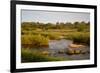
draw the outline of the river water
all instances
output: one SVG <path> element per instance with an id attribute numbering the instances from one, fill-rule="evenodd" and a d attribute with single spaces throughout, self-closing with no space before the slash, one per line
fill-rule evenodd
<path id="1" fill-rule="evenodd" d="M 52 57 L 61 57 L 62 58 L 68 59 L 68 58 L 72 60 L 86 60 L 90 58 L 90 53 L 89 52 L 90 52 L 90 48 L 87 46 L 83 49 L 88 52 L 84 54 L 74 54 L 74 55 L 69 55 L 65 53 L 59 53 L 59 51 L 63 51 L 66 52 L 68 48 L 68 45 L 72 44 L 74 42 L 70 40 L 62 39 L 61 40 L 51 40 L 49 41 L 49 47 L 44 48 L 40 49 L 40 50 L 42 50 L 42 51 L 48 51 L 50 53 L 49 56 L 52 56 Z M 38 50 L 39 50 L 39 49 Z"/>
<path id="2" fill-rule="evenodd" d="M 74 42 L 70 40 L 61 39 L 63 40 L 53 40 L 49 41 L 49 50 L 51 51 L 51 55 L 56 57 L 69 58 L 74 60 L 78 60 L 89 59 L 90 55 L 89 53 L 81 54 L 73 55 L 69 55 L 65 53 L 60 54 L 59 52 L 58 54 L 59 50 L 63 51 L 67 51 L 68 45 L 72 44 Z M 84 50 L 88 52 L 90 51 L 88 46 L 86 46 Z"/>

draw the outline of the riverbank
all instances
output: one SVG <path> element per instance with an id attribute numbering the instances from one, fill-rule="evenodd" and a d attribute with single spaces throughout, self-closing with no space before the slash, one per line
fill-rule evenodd
<path id="1" fill-rule="evenodd" d="M 65 61 L 74 60 L 84 60 L 89 59 L 89 51 L 90 51 L 88 46 L 86 46 L 82 48 L 80 46 L 80 49 L 79 47 L 75 48 L 75 45 L 73 49 L 72 49 L 72 47 L 71 47 L 69 48 L 69 45 L 73 44 L 73 41 L 64 39 L 60 40 L 50 40 L 49 42 L 49 46 L 47 47 L 33 48 L 22 48 L 22 62 L 35 62 L 50 61 L 62 61 L 67 60 Z M 77 51 L 76 50 L 76 54 L 74 49 L 81 50 L 81 53 Z M 71 48 L 71 50 L 69 50 L 70 48 Z M 78 48 L 79 48 L 79 49 L 76 49 Z"/>

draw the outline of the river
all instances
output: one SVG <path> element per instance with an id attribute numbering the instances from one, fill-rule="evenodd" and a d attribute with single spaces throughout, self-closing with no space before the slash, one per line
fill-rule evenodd
<path id="1" fill-rule="evenodd" d="M 52 57 L 61 57 L 61 58 L 66 58 L 67 60 L 68 58 L 72 60 L 86 60 L 90 58 L 90 53 L 89 52 L 90 52 L 90 49 L 89 46 L 87 46 L 84 48 L 85 51 L 88 51 L 85 54 L 73 54 L 73 55 L 68 55 L 68 54 L 66 54 L 66 52 L 68 48 L 68 45 L 72 44 L 74 42 L 70 40 L 62 39 L 61 40 L 51 40 L 49 41 L 49 47 L 44 48 L 40 49 L 40 51 L 48 51 L 50 53 L 49 56 L 52 56 Z M 64 53 L 59 53 L 59 51 L 62 51 L 63 52 L 64 51 Z M 39 49 L 38 49 L 39 50 Z"/>

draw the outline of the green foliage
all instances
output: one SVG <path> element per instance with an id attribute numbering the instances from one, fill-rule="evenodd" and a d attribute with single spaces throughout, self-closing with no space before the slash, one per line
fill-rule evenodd
<path id="1" fill-rule="evenodd" d="M 47 46 L 48 46 L 48 43 L 49 39 L 48 38 L 41 35 L 22 35 L 21 38 L 21 44 L 23 45 L 28 44 L 32 45 L 32 47 Z"/>
<path id="2" fill-rule="evenodd" d="M 44 30 L 53 29 L 79 29 L 77 30 L 81 31 L 85 28 L 88 28 L 89 30 L 90 23 L 88 22 L 89 23 L 83 22 L 77 22 L 73 23 L 73 24 L 69 22 L 63 23 L 64 22 L 51 23 L 47 23 L 33 22 L 23 22 L 21 25 L 21 26 L 23 29 L 24 30 L 28 30 L 26 31 L 32 30 L 36 30 L 37 28 L 40 29 Z"/>
<path id="3" fill-rule="evenodd" d="M 52 57 L 49 56 L 50 53 L 47 51 L 43 51 L 42 47 L 46 47 L 44 46 L 48 47 L 49 45 L 49 40 L 58 40 L 64 38 L 70 40 L 72 40 L 74 43 L 81 44 L 89 45 L 90 43 L 90 22 L 86 23 L 87 22 L 79 22 L 71 23 L 69 22 L 65 23 L 61 22 L 53 23 L 48 23 L 32 22 L 23 22 L 21 25 L 21 44 L 22 48 L 21 55 L 22 62 L 37 62 L 52 61 L 62 61 L 66 60 L 62 58 Z M 40 52 L 39 49 L 37 50 L 38 51 L 34 50 L 35 48 L 38 49 L 36 48 L 42 48 L 40 49 L 44 52 Z M 65 53 L 72 54 L 75 52 L 72 51 L 70 51 Z M 59 51 L 59 53 L 63 53 L 63 51 Z M 76 51 L 76 53 L 79 53 L 79 51 Z M 30 49 L 33 48 L 34 48 L 34 49 Z"/>
<path id="4" fill-rule="evenodd" d="M 62 39 L 59 37 L 65 37 L 66 39 L 70 39 L 74 41 L 76 43 L 84 43 L 89 45 L 90 38 L 89 34 L 90 36 L 89 32 L 88 34 L 84 34 L 90 31 L 90 23 L 88 22 L 89 23 L 81 22 L 77 22 L 73 23 L 73 24 L 69 22 L 65 23 L 61 22 L 58 22 L 54 24 L 55 23 L 47 23 L 43 24 L 45 23 L 35 22 L 23 22 L 21 26 L 22 27 L 21 31 L 22 37 L 21 36 L 22 44 L 30 44 L 34 46 L 34 45 L 39 47 L 40 46 L 44 46 L 42 45 L 47 46 L 48 44 L 48 40 L 55 40 Z"/>
<path id="5" fill-rule="evenodd" d="M 90 45 L 90 34 L 88 33 L 82 32 L 84 33 L 74 33 L 67 36 L 66 35 L 66 39 L 74 40 L 72 41 L 75 43 L 81 44 Z"/>
<path id="6" fill-rule="evenodd" d="M 90 37 L 87 33 L 87 35 L 81 34 L 80 35 L 74 36 L 73 39 L 74 43 L 82 43 L 88 45 L 90 45 Z"/>
<path id="7" fill-rule="evenodd" d="M 77 28 L 78 33 L 79 32 L 84 30 L 84 29 L 83 25 L 79 25 Z"/>
<path id="8" fill-rule="evenodd" d="M 48 34 L 49 39 L 52 40 L 56 40 L 60 39 L 59 35 L 55 34 Z"/>
<path id="9" fill-rule="evenodd" d="M 37 51 L 33 50 L 35 51 L 32 51 L 28 49 L 22 48 L 21 55 L 22 59 L 21 57 L 22 60 L 20 61 L 25 62 L 39 62 L 52 61 L 63 61 L 66 60 L 62 58 L 50 57 L 46 55 L 43 55 L 41 52 Z M 67 58 L 67 60 L 68 60 L 68 59 Z"/>

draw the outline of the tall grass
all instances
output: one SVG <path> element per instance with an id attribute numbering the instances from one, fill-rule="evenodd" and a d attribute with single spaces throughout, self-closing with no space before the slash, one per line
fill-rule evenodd
<path id="1" fill-rule="evenodd" d="M 54 34 L 50 33 L 46 36 L 48 36 L 50 40 L 59 40 L 60 38 L 61 37 L 57 34 Z"/>
<path id="2" fill-rule="evenodd" d="M 86 33 L 84 32 L 82 33 L 74 33 L 66 36 L 66 40 L 67 39 L 73 40 L 74 43 L 81 44 L 90 45 L 90 33 Z"/>
<path id="3" fill-rule="evenodd" d="M 22 47 L 24 45 L 28 45 L 29 44 L 33 46 L 31 47 L 37 47 L 44 46 L 48 46 L 48 43 L 49 39 L 48 38 L 41 35 L 22 35 L 21 37 L 21 41 Z"/>
<path id="4" fill-rule="evenodd" d="M 47 55 L 43 55 L 41 52 L 37 51 L 33 50 L 35 51 L 32 51 L 28 49 L 22 48 L 21 53 L 21 62 L 40 62 L 53 61 L 64 61 L 65 59 L 62 58 L 51 57 Z M 66 59 L 67 60 L 68 60 L 70 59 Z"/>

